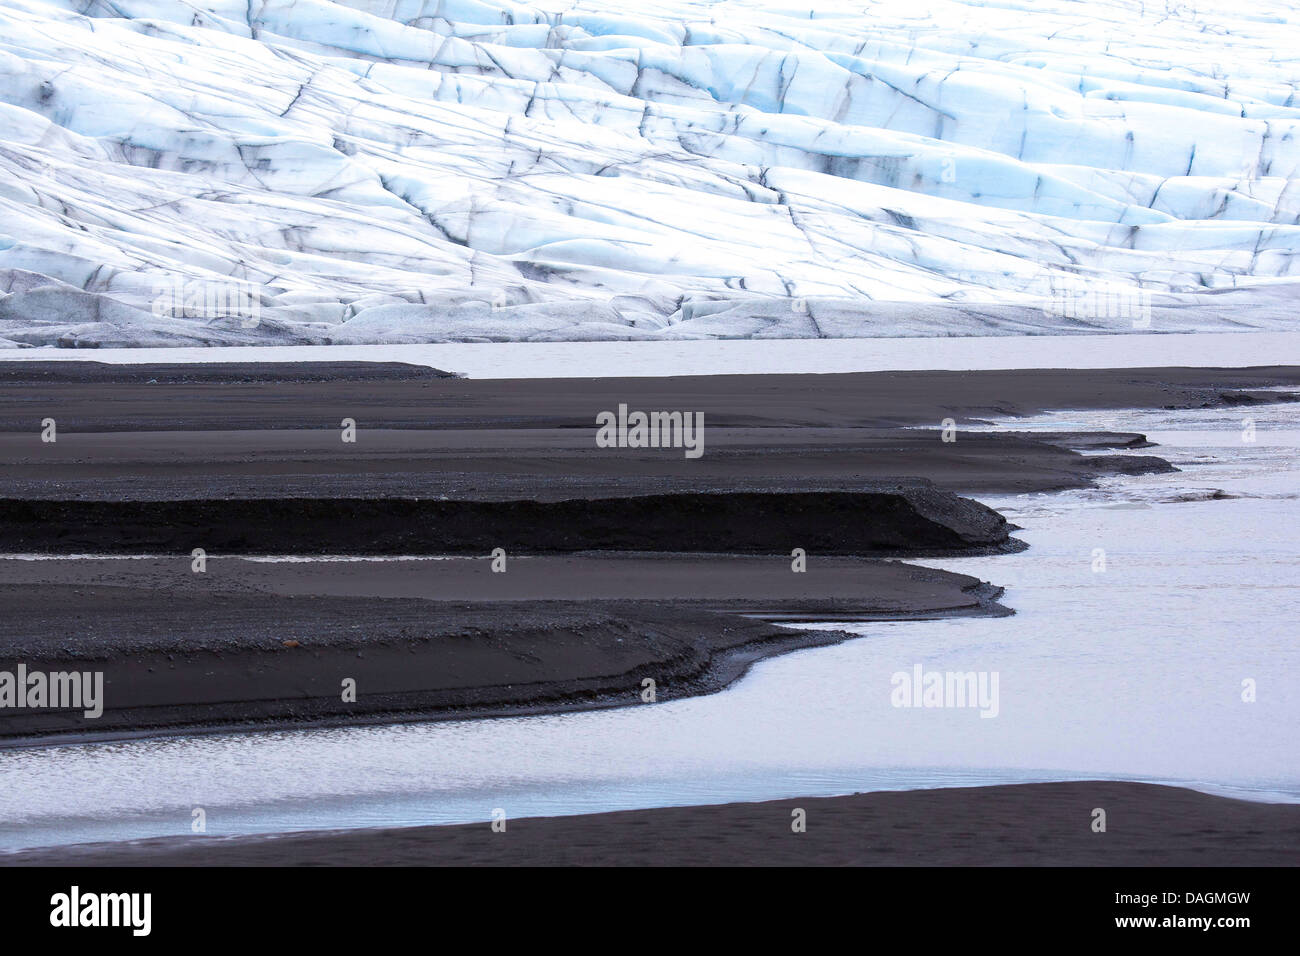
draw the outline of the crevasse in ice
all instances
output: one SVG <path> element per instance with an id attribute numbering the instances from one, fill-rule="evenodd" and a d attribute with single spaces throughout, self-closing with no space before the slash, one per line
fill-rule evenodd
<path id="1" fill-rule="evenodd" d="M 1041 0 L 805 0 L 805 7 L 764 0 L 536 0 L 0 0 L 0 344 L 76 346 L 1008 334 L 1292 328 L 1300 281 L 1300 53 L 1300 10 L 1287 5 Z"/>

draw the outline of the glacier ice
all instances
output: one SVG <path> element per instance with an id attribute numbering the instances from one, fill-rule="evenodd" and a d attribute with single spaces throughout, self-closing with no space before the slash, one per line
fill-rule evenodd
<path id="1" fill-rule="evenodd" d="M 1284 3 L 1144 3 L 1127 0 L 813 0 L 801 8 L 767 0 L 534 0 L 0 0 L 0 345 L 64 347 L 911 336 L 1292 329 L 1300 277 L 1300 10 Z"/>

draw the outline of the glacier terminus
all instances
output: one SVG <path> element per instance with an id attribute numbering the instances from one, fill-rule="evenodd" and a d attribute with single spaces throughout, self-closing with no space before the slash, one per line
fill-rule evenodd
<path id="1" fill-rule="evenodd" d="M 1300 9 L 1287 3 L 833 0 L 805 7 L 773 0 L 660 0 L 636 4 L 591 0 L 0 0 L 0 348 L 995 335 L 1293 329 L 1300 270 Z"/>

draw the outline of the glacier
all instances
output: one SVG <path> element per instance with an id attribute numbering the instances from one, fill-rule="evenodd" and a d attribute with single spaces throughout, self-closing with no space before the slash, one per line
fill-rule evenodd
<path id="1" fill-rule="evenodd" d="M 1041 0 L 810 0 L 803 7 L 774 0 L 534 0 L 0 0 L 0 347 L 138 347 L 1008 335 L 1294 330 L 1300 277 L 1300 10 L 1292 4 Z"/>

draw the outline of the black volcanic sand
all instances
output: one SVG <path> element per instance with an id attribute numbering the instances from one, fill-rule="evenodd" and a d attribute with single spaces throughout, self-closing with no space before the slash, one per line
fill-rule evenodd
<path id="1" fill-rule="evenodd" d="M 694 865 L 1013 866 L 1292 866 L 1300 864 L 1300 806 L 1245 802 L 1164 786 L 1117 782 L 1075 782 L 896 792 L 509 820 L 505 832 L 493 832 L 487 823 L 454 826 L 311 832 L 228 839 L 191 836 L 24 851 L 1 858 L 8 865 L 117 866 L 195 866 L 320 865 L 328 866 L 587 865 L 668 866 Z M 1094 807 L 1107 811 L 1107 831 L 1091 832 Z M 792 811 L 806 811 L 806 833 L 792 832 Z"/>
<path id="2" fill-rule="evenodd" d="M 62 363 L 0 363 L 0 491 L 5 499 L 198 500 L 309 498 L 443 498 L 454 501 L 562 500 L 679 493 L 872 491 L 917 478 L 958 494 L 1054 490 L 1085 485 L 1098 474 L 1168 469 L 1158 457 L 1136 455 L 1085 457 L 1072 450 L 1073 436 L 962 432 L 960 426 L 995 416 L 1028 415 L 1051 409 L 1243 406 L 1280 398 L 1254 389 L 1300 386 L 1300 370 L 1292 368 L 915 372 L 598 379 L 466 380 L 411 366 L 294 365 L 124 366 Z M 624 404 L 632 410 L 702 412 L 705 420 L 704 457 L 688 460 L 681 449 L 603 449 L 595 447 L 595 416 Z M 1132 448 L 1142 437 L 1124 434 L 1087 439 L 1085 447 Z M 958 422 L 957 441 L 943 443 L 937 430 L 946 417 Z M 341 441 L 340 423 L 347 417 L 357 422 L 357 442 Z M 40 442 L 41 421 L 58 422 L 58 442 Z"/>
<path id="3" fill-rule="evenodd" d="M 490 501 L 387 498 L 284 498 L 136 501 L 0 500 L 0 548 L 9 553 L 97 554 L 155 552 L 190 554 L 195 547 L 221 554 L 352 554 L 357 555 L 488 554 L 498 547 L 511 552 L 645 551 L 789 554 L 795 547 L 817 554 L 897 556 L 991 553 L 1021 549 L 1003 516 L 979 503 L 923 484 L 913 483 L 853 492 L 715 492 L 535 500 Z"/>
<path id="4" fill-rule="evenodd" d="M 642 704 L 643 679 L 654 679 L 658 701 L 719 690 L 762 656 L 846 639 L 842 631 L 795 632 L 776 621 L 896 619 L 1002 613 L 998 589 L 965 576 L 882 560 L 881 555 L 998 553 L 1019 547 L 1002 517 L 961 495 L 1083 487 L 1101 474 L 1171 471 L 1137 433 L 973 433 L 961 425 L 1054 409 L 1242 407 L 1293 398 L 1257 389 L 1300 387 L 1299 368 L 998 371 L 471 381 L 420 367 L 363 363 L 155 365 L 0 363 L 0 551 L 151 553 L 154 559 L 0 561 L 0 669 L 104 671 L 106 710 L 98 721 L 73 713 L 0 709 L 0 747 L 147 734 L 539 712 Z M 1295 864 L 1298 808 L 1241 803 L 1163 787 L 1089 783 L 931 791 L 512 821 L 505 835 L 482 825 L 222 840 L 188 839 L 30 852 L 4 858 L 7 863 L 113 864 L 402 863 Z M 633 410 L 705 413 L 705 456 L 688 460 L 680 449 L 597 449 L 594 417 L 623 403 Z M 261 564 L 222 554 L 476 554 L 477 560 Z M 790 810 L 808 810 L 808 833 L 790 833 Z M 1092 808 L 1108 810 L 1109 833 L 1090 832 Z M 506 549 L 507 573 L 493 574 L 486 552 Z M 807 549 L 807 572 L 791 573 L 790 549 Z M 213 554 L 202 574 L 190 569 L 193 547 Z M 957 441 L 943 442 L 937 429 L 948 417 L 958 422 Z M 340 441 L 342 419 L 357 420 L 356 444 Z M 45 418 L 57 420 L 58 442 L 39 440 Z M 356 680 L 357 701 L 342 700 L 343 679 Z"/>
<path id="5" fill-rule="evenodd" d="M 39 740 L 99 738 L 151 731 L 226 729 L 438 717 L 450 718 L 640 704 L 644 678 L 653 679 L 658 701 L 715 691 L 738 678 L 758 657 L 845 640 L 843 631 L 793 631 L 772 621 L 874 620 L 1007 613 L 995 600 L 999 592 L 969 576 L 884 561 L 813 556 L 803 573 L 792 573 L 790 557 L 602 554 L 506 558 L 506 571 L 494 572 L 487 558 L 390 562 L 269 563 L 217 557 L 195 574 L 188 558 L 25 561 L 0 558 L 0 598 L 9 612 L 0 619 L 0 670 L 104 672 L 104 714 L 96 719 L 68 710 L 0 709 L 0 735 L 11 745 Z M 341 688 L 348 677 L 356 682 L 356 701 L 344 701 Z"/>
<path id="6" fill-rule="evenodd" d="M 718 689 L 758 656 L 844 637 L 779 629 L 771 621 L 998 613 L 997 590 L 962 576 L 870 560 L 887 555 L 998 553 L 1019 548 L 1002 516 L 960 494 L 1078 488 L 1100 474 L 1171 470 L 1153 455 L 1081 455 L 1077 450 L 1130 450 L 1147 444 L 1139 434 L 959 433 L 944 443 L 936 426 L 1059 408 L 1244 406 L 1287 398 L 1253 389 L 1300 386 L 1300 370 L 1286 368 L 886 373 L 601 379 L 467 380 L 417 366 L 360 363 L 159 365 L 0 363 L 0 552 L 167 554 L 167 562 L 3 562 L 0 665 L 59 671 L 91 663 L 108 678 L 108 711 L 96 722 L 74 714 L 5 710 L 0 733 L 11 743 L 32 737 L 372 719 L 395 715 L 458 716 L 636 703 L 644 676 L 657 680 L 660 699 Z M 688 460 L 681 449 L 604 449 L 595 447 L 595 416 L 624 404 L 634 410 L 704 412 L 705 456 Z M 486 554 L 498 547 L 510 554 L 507 574 L 485 572 L 486 563 L 258 565 L 221 560 L 221 554 Z M 188 570 L 195 547 L 215 556 L 204 574 Z M 808 552 L 807 574 L 789 570 L 794 547 Z M 340 700 L 345 676 L 358 681 L 357 703 Z M 342 419 L 357 420 L 357 442 L 341 441 Z M 58 422 L 57 442 L 39 439 L 45 418 Z"/>
<path id="7" fill-rule="evenodd" d="M 1156 455 L 1095 455 L 1098 450 L 1142 448 L 1142 436 L 1130 433 L 1078 435 L 960 431 L 981 416 L 1027 414 L 1050 408 L 1226 406 L 1280 400 L 1262 387 L 1300 385 L 1295 369 L 871 373 L 602 379 L 466 380 L 421 367 L 391 364 L 135 366 L 48 362 L 0 364 L 0 549 L 55 552 L 214 551 L 249 553 L 477 553 L 493 547 L 541 552 L 591 549 L 694 550 L 775 553 L 797 546 L 840 554 L 928 554 L 1005 547 L 1005 532 L 986 509 L 948 494 L 1038 491 L 1084 486 L 1100 474 L 1171 471 Z M 634 410 L 701 412 L 705 416 L 704 457 L 687 459 L 682 449 L 596 448 L 595 416 L 622 404 Z M 960 423 L 956 441 L 945 442 L 934 428 L 949 417 Z M 58 422 L 58 442 L 40 441 L 42 420 Z M 357 442 L 342 442 L 343 419 L 357 421 Z"/>
<path id="8" fill-rule="evenodd" d="M 185 365 L 21 361 L 0 363 L 0 431 L 38 431 L 40 417 L 54 417 L 70 431 L 214 430 L 258 428 L 336 428 L 340 417 L 355 417 L 363 428 L 591 428 L 596 412 L 627 403 L 630 408 L 703 411 L 710 427 L 857 427 L 911 425 L 935 427 L 950 414 L 960 422 L 992 416 L 1024 416 L 1054 409 L 1190 408 L 1276 401 L 1274 396 L 1249 394 L 1252 389 L 1300 386 L 1300 369 L 1293 367 L 998 370 L 535 379 L 461 379 L 435 369 L 398 363 L 216 363 Z"/>

